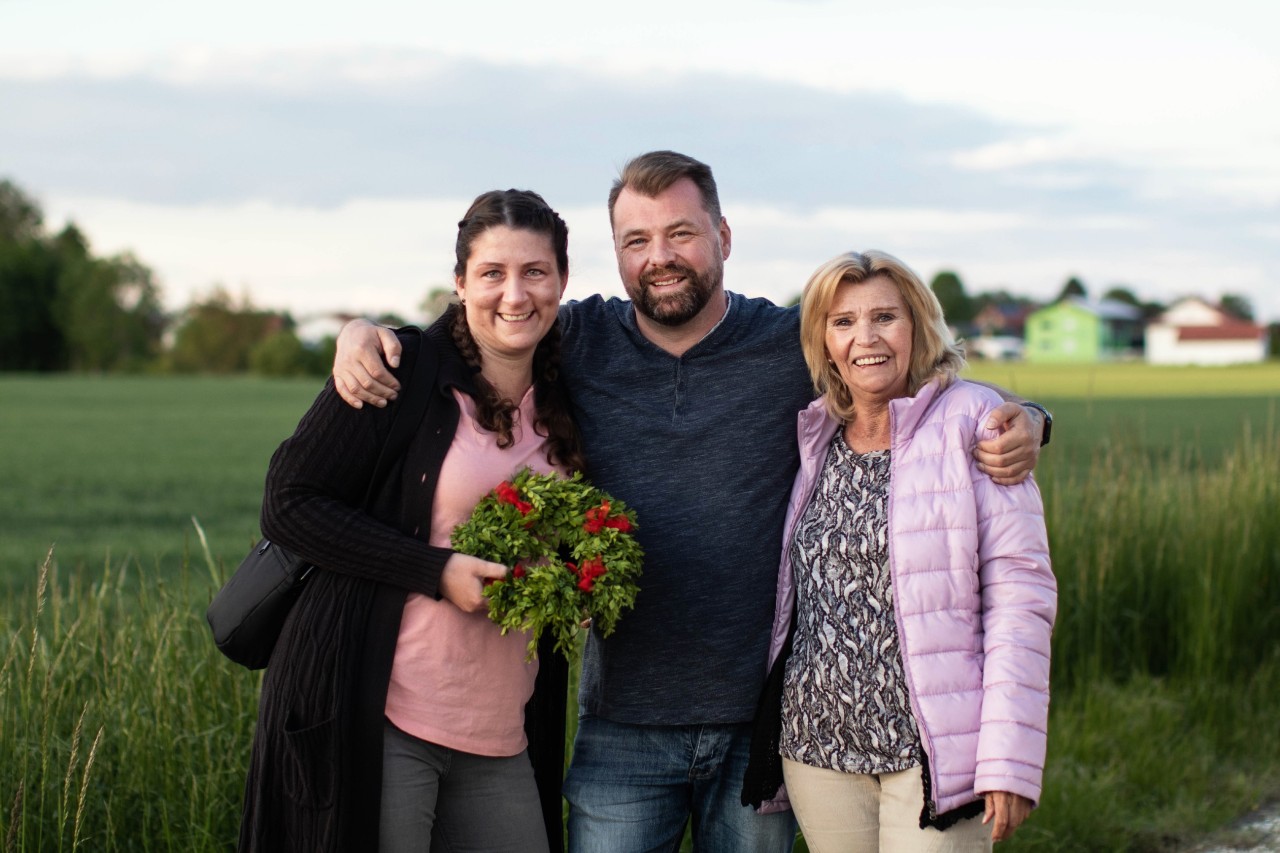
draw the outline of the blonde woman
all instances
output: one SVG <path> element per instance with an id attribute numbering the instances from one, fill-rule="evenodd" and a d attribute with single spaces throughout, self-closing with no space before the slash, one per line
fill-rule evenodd
<path id="1" fill-rule="evenodd" d="M 996 486 L 972 459 L 974 443 L 990 437 L 986 416 L 1002 401 L 992 390 L 955 378 L 965 362 L 946 326 L 938 300 L 913 272 L 891 255 L 872 251 L 841 255 L 819 268 L 805 288 L 801 306 L 801 347 L 820 398 L 799 415 L 800 466 L 789 503 L 768 666 L 774 690 L 762 702 L 752 774 L 777 762 L 810 851 L 983 850 L 1014 832 L 1040 797 L 1048 707 L 1049 641 L 1057 601 L 1040 496 L 1033 479 L 1012 487 Z"/>

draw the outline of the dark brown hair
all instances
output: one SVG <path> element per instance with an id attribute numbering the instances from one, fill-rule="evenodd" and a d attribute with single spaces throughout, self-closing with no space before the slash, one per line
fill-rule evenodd
<path id="1" fill-rule="evenodd" d="M 608 201 L 608 210 L 612 227 L 614 208 L 620 194 L 625 188 L 648 198 L 655 197 L 682 179 L 689 178 L 699 190 L 704 208 L 711 218 L 714 225 L 718 226 L 722 217 L 717 187 L 709 166 L 689 156 L 666 150 L 647 152 L 632 159 L 623 168 L 612 186 Z"/>
<path id="2" fill-rule="evenodd" d="M 550 241 L 561 275 L 568 274 L 568 229 L 562 218 L 534 191 L 509 189 L 484 193 L 477 197 L 458 226 L 455 275 L 464 277 L 472 246 L 477 237 L 489 229 L 501 225 L 544 235 Z M 533 430 L 547 439 L 549 461 L 579 471 L 586 465 L 579 434 L 572 418 L 567 394 L 559 378 L 560 360 L 560 327 L 557 319 L 535 349 L 533 364 L 535 391 L 535 414 Z M 482 357 L 469 328 L 464 307 L 456 306 L 452 309 L 451 330 L 454 341 L 467 363 L 475 369 L 477 421 L 485 429 L 498 434 L 498 447 L 512 447 L 514 415 L 519 402 L 501 398 L 495 388 L 479 373 Z"/>

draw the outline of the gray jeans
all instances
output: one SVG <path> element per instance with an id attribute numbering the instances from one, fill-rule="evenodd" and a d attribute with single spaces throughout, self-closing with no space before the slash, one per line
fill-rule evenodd
<path id="1" fill-rule="evenodd" d="M 385 723 L 380 837 L 380 853 L 463 853 L 547 853 L 548 847 L 539 798 L 527 752 L 511 757 L 479 756 L 443 747 L 411 736 L 389 723 Z"/>

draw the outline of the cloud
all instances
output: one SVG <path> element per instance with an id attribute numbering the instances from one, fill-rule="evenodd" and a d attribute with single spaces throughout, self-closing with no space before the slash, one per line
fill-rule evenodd
<path id="1" fill-rule="evenodd" d="M 714 164 L 721 179 L 747 199 L 811 205 L 854 197 L 879 202 L 918 202 L 940 193 L 959 198 L 965 176 L 945 182 L 951 152 L 997 142 L 1006 130 L 974 111 L 912 102 L 887 94 L 825 92 L 795 84 L 723 76 L 680 74 L 609 78 L 560 67 L 509 67 L 415 51 L 347 51 L 330 54 L 187 54 L 170 61 L 104 69 L 70 68 L 58 73 L 0 79 L 0 98 L 6 113 L 0 145 L 16 178 L 56 190 L 178 204 L 264 199 L 287 204 L 334 205 L 355 197 L 413 197 L 466 194 L 494 185 L 551 186 L 568 202 L 599 201 L 616 166 L 635 153 L 662 146 L 685 150 Z"/>
<path id="2" fill-rule="evenodd" d="M 453 223 L 475 193 L 493 187 L 533 187 L 567 215 L 574 235 L 572 293 L 618 292 L 603 207 L 609 183 L 628 156 L 657 147 L 686 151 L 714 165 L 735 238 L 730 287 L 787 301 L 819 261 L 850 248 L 882 248 L 901 255 L 927 277 L 943 267 L 959 269 L 976 288 L 1003 287 L 1049 297 L 1072 272 L 1104 286 L 1125 282 L 1154 299 L 1167 292 L 1247 290 L 1261 310 L 1280 317 L 1280 297 L 1271 296 L 1280 268 L 1274 233 L 1280 200 L 1271 189 L 1251 184 L 1247 168 L 1231 173 L 1202 162 L 1191 169 L 1100 147 L 1067 128 L 1012 124 L 967 108 L 920 102 L 889 93 L 832 91 L 793 83 L 702 73 L 596 73 L 554 65 L 507 66 L 422 50 L 190 51 L 166 59 L 50 64 L 21 74 L 0 69 L 0 143 L 6 176 L 53 204 L 49 213 L 75 217 L 101 250 L 132 248 L 163 275 L 173 303 L 215 282 L 249 287 L 263 304 L 411 311 L 428 287 L 447 279 Z"/>

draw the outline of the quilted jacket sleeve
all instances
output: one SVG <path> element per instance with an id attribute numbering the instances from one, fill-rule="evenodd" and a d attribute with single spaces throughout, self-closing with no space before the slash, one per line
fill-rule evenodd
<path id="1" fill-rule="evenodd" d="M 972 473 L 978 516 L 978 536 L 984 657 L 982 709 L 974 792 L 1008 791 L 1038 803 L 1045 757 L 1049 694 L 1050 638 L 1056 611 L 1056 582 L 1051 569 L 1041 494 L 1033 478 L 1011 487 L 997 486 L 974 465 Z M 990 433 L 980 429 L 977 441 L 989 437 Z"/>

